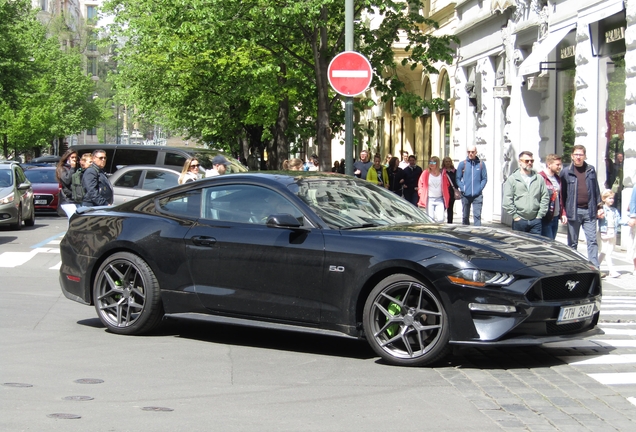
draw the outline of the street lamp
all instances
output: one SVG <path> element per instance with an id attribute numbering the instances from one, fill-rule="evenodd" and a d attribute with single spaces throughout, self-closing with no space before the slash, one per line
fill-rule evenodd
<path id="1" fill-rule="evenodd" d="M 116 144 L 119 144 L 119 104 L 117 104 L 116 124 Z"/>

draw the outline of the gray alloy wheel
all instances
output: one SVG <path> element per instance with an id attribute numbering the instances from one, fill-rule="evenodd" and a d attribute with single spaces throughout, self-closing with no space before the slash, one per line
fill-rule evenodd
<path id="1" fill-rule="evenodd" d="M 159 284 L 154 274 L 146 262 L 136 255 L 126 252 L 119 252 L 107 258 L 98 271 L 93 286 L 93 297 L 96 310 L 101 321 L 113 333 L 129 335 L 147 333 L 158 325 L 163 315 Z"/>
<path id="2" fill-rule="evenodd" d="M 11 229 L 14 230 L 21 230 L 22 228 L 23 217 L 22 212 L 22 206 L 20 205 L 18 209 L 18 212 L 17 219 L 16 223 L 11 225 Z"/>
<path id="3" fill-rule="evenodd" d="M 434 291 L 413 277 L 402 274 L 395 274 L 384 279 L 372 290 L 366 301 L 364 309 L 363 324 L 366 338 L 374 351 L 391 364 L 406 366 L 422 366 L 436 362 L 448 354 L 449 328 L 447 316 L 439 297 Z"/>

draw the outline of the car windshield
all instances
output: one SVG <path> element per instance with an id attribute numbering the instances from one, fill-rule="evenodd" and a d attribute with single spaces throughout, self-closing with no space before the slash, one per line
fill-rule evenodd
<path id="1" fill-rule="evenodd" d="M 391 192 L 370 183 L 361 180 L 340 178 L 326 179 L 299 178 L 295 183 L 289 185 L 290 190 L 294 193 L 308 205 L 331 227 L 337 229 L 349 229 L 417 223 L 433 223 L 432 219 L 423 211 Z"/>
<path id="2" fill-rule="evenodd" d="M 55 176 L 55 170 L 25 170 L 25 175 L 31 183 L 57 183 Z"/>

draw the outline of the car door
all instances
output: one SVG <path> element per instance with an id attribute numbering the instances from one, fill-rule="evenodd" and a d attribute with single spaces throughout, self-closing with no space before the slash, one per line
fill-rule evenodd
<path id="1" fill-rule="evenodd" d="M 240 184 L 209 187 L 203 189 L 202 217 L 186 236 L 188 261 L 196 291 L 207 308 L 220 312 L 301 322 L 318 322 L 320 318 L 322 275 L 324 260 L 324 240 L 321 230 L 311 227 L 297 206 L 277 191 L 261 186 Z M 307 229 L 296 229 L 268 227 L 265 223 L 267 216 L 275 213 L 288 213 L 303 221 Z"/>
<path id="2" fill-rule="evenodd" d="M 133 199 L 137 197 L 137 192 L 140 186 L 144 171 L 143 169 L 129 169 L 122 174 L 113 182 L 114 198 L 114 204 L 116 205 Z"/>

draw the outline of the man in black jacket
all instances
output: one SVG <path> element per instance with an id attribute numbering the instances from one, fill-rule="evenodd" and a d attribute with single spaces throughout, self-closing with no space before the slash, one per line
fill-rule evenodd
<path id="1" fill-rule="evenodd" d="M 82 177 L 82 185 L 85 191 L 82 203 L 83 206 L 105 206 L 113 204 L 113 189 L 111 184 L 103 170 L 106 164 L 106 154 L 104 150 L 97 149 L 92 154 L 92 164 L 87 168 Z"/>
<path id="2" fill-rule="evenodd" d="M 574 145 L 572 155 L 572 163 L 563 168 L 560 175 L 561 179 L 563 200 L 568 223 L 568 245 L 574 249 L 577 249 L 580 228 L 583 227 L 587 245 L 588 260 L 598 268 L 600 266 L 598 258 L 598 247 L 596 234 L 597 230 L 597 218 L 602 215 L 602 210 L 598 210 L 598 206 L 602 201 L 595 168 L 585 162 L 586 156 L 586 148 L 581 145 Z"/>
<path id="3" fill-rule="evenodd" d="M 416 159 L 414 155 L 410 155 L 408 158 L 409 164 L 404 170 L 404 183 L 403 190 L 404 198 L 408 201 L 417 206 L 419 198 L 417 190 L 418 188 L 418 182 L 421 175 L 423 171 L 422 168 L 416 165 Z"/>

